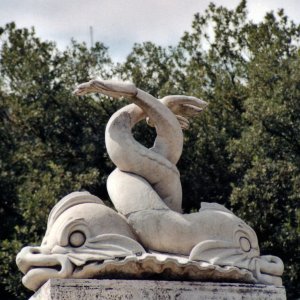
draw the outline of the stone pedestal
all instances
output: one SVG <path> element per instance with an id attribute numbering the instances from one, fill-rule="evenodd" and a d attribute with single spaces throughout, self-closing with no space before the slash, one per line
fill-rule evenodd
<path id="1" fill-rule="evenodd" d="M 222 299 L 239 300 L 257 299 L 274 300 L 281 300 L 286 299 L 286 295 L 284 287 L 277 287 L 273 286 L 236 283 L 222 283 L 200 282 L 174 281 L 129 280 L 122 280 L 70 279 L 51 279 L 32 296 L 30 300 L 102 300 L 115 299 L 140 300 L 145 299 L 192 300 L 218 300 Z"/>

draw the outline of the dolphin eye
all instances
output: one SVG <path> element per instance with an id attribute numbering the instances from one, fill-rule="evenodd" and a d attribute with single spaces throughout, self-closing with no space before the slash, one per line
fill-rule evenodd
<path id="1" fill-rule="evenodd" d="M 251 250 L 251 244 L 249 240 L 245 237 L 241 237 L 239 241 L 240 241 L 240 246 L 243 251 L 248 252 Z"/>
<path id="2" fill-rule="evenodd" d="M 85 234 L 81 231 L 75 231 L 71 233 L 69 237 L 69 244 L 73 247 L 79 247 L 83 245 L 85 243 L 86 239 L 86 238 Z"/>

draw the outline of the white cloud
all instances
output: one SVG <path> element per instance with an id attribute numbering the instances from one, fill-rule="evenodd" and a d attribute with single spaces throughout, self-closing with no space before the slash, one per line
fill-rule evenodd
<path id="1" fill-rule="evenodd" d="M 163 45 L 175 44 L 186 30 L 190 28 L 193 16 L 197 12 L 204 12 L 211 0 L 22 0 L 0 0 L 0 26 L 11 21 L 16 21 L 18 26 L 25 27 L 35 26 L 38 35 L 47 40 L 55 40 L 62 49 L 69 43 L 72 37 L 79 41 L 85 41 L 89 44 L 89 27 L 92 26 L 94 31 L 94 40 L 99 40 L 111 48 L 111 53 L 114 58 L 121 59 L 129 52 L 134 42 L 151 41 Z M 283 2 L 279 0 L 266 0 L 262 1 L 248 0 L 249 17 L 256 21 L 262 18 L 266 11 L 275 10 L 283 5 L 287 12 L 295 21 L 299 21 L 300 1 L 294 0 L 287 0 Z M 240 0 L 215 0 L 215 4 L 233 8 L 238 4 Z"/>

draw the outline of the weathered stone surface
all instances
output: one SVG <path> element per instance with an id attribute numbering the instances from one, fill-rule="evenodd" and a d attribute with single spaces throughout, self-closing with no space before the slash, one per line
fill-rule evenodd
<path id="1" fill-rule="evenodd" d="M 199 114 L 208 104 L 204 101 L 194 97 L 182 95 L 173 95 L 158 99 L 128 83 L 95 79 L 78 86 L 74 94 L 81 95 L 94 92 L 117 98 L 125 96 L 133 103 L 118 110 L 110 119 L 106 128 L 105 140 L 108 154 L 117 168 L 110 175 L 107 181 L 108 192 L 117 212 L 107 206 L 98 198 L 86 192 L 77 192 L 69 194 L 55 205 L 49 216 L 46 234 L 40 247 L 24 247 L 17 256 L 16 261 L 19 268 L 24 274 L 22 281 L 27 288 L 36 291 L 49 279 L 54 278 L 103 278 L 110 278 L 176 280 L 196 280 L 259 283 L 282 286 L 281 276 L 284 268 L 283 263 L 279 258 L 269 255 L 260 255 L 258 240 L 254 230 L 222 205 L 215 203 L 202 203 L 200 211 L 188 214 L 182 214 L 182 192 L 179 172 L 176 165 L 181 155 L 183 143 L 182 129 L 188 128 L 188 118 Z M 143 119 L 154 125 L 157 134 L 153 147 L 148 149 L 136 141 L 132 133 L 132 128 Z"/>
<path id="2" fill-rule="evenodd" d="M 127 300 L 136 300 L 147 299 L 152 300 L 156 299 L 181 300 L 222 300 L 226 299 L 235 300 L 248 300 L 252 299 L 261 300 L 281 300 L 286 299 L 285 288 L 266 285 L 239 284 L 233 283 L 223 283 L 175 281 L 155 281 L 133 280 L 91 280 L 55 279 L 51 279 L 32 296 L 29 300 L 106 300 L 110 299 Z"/>

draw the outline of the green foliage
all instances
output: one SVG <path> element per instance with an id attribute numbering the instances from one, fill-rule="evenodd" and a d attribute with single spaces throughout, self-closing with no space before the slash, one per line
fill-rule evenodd
<path id="1" fill-rule="evenodd" d="M 116 106 L 107 101 L 96 101 L 87 97 L 83 100 L 73 96 L 72 92 L 76 83 L 88 80 L 96 72 L 106 77 L 111 63 L 104 46 L 98 42 L 91 50 L 83 44 L 72 43 L 68 49 L 62 53 L 58 51 L 53 43 L 42 42 L 35 35 L 33 30 L 17 29 L 14 24 L 8 24 L 2 30 L 2 39 L 0 63 L 1 81 L 1 125 L 0 130 L 1 138 L 0 183 L 1 189 L 0 216 L 4 220 L 1 232 L 1 248 L 0 255 L 2 262 L 0 268 L 1 277 L 6 279 L 0 283 L 12 294 L 19 295 L 22 290 L 20 278 L 16 279 L 12 274 L 19 274 L 15 267 L 15 255 L 23 245 L 39 243 L 44 233 L 48 213 L 55 203 L 63 196 L 72 191 L 86 189 L 107 199 L 105 184 L 107 175 L 113 168 L 112 163 L 107 158 L 104 142 L 104 133 L 105 125 Z"/>
<path id="2" fill-rule="evenodd" d="M 14 263 L 15 255 L 23 245 L 40 243 L 45 229 L 47 215 L 54 204 L 63 196 L 72 191 L 85 189 L 107 201 L 106 178 L 114 167 L 107 157 L 104 140 L 104 127 L 112 113 L 125 103 L 98 96 L 78 98 L 71 95 L 75 85 L 97 75 L 102 78 L 117 77 L 123 80 L 131 80 L 139 87 L 158 97 L 170 94 L 183 94 L 197 96 L 209 102 L 209 108 L 197 119 L 192 121 L 190 130 L 185 132 L 184 152 L 178 165 L 183 185 L 183 207 L 186 212 L 197 210 L 201 201 L 223 203 L 253 227 L 258 234 L 262 254 L 275 254 L 283 259 L 286 267 L 283 280 L 290 298 L 296 298 L 299 290 L 300 180 L 300 27 L 287 19 L 283 11 L 267 14 L 262 22 L 255 24 L 247 19 L 246 1 L 242 1 L 234 10 L 210 4 L 204 15 L 196 14 L 190 30 L 184 33 L 177 46 L 164 48 L 149 42 L 135 45 L 123 64 L 112 64 L 104 44 L 98 43 L 91 49 L 74 41 L 64 52 L 58 51 L 54 43 L 44 42 L 37 38 L 33 29 L 19 29 L 12 23 L 0 29 L 0 189 L 0 216 L 2 220 L 0 259 L 1 289 L 5 290 L 6 300 L 29 296 L 21 286 L 19 273 Z M 150 147 L 156 134 L 144 124 L 140 124 L 134 132 L 137 140 Z"/>
<path id="3" fill-rule="evenodd" d="M 299 136 L 300 106 L 300 89 L 299 72 L 300 62 L 299 49 L 296 45 L 299 41 L 299 27 L 288 23 L 286 18 L 280 13 L 279 21 L 271 14 L 267 15 L 263 24 L 255 26 L 249 30 L 249 48 L 252 49 L 251 56 L 248 66 L 249 79 L 248 84 L 251 91 L 248 98 L 245 102 L 245 112 L 243 117 L 247 125 L 239 139 L 234 139 L 229 146 L 233 160 L 231 171 L 237 174 L 237 179 L 232 185 L 231 203 L 238 213 L 252 225 L 256 231 L 261 242 L 262 253 L 273 253 L 279 256 L 284 260 L 286 269 L 284 279 L 290 296 L 299 289 L 297 275 L 299 263 L 299 245 L 300 227 L 299 210 L 300 196 L 299 192 L 300 160 Z M 256 220 L 252 219 L 255 214 Z"/>

